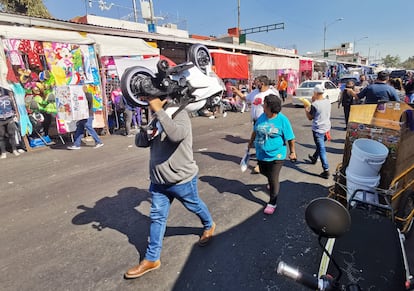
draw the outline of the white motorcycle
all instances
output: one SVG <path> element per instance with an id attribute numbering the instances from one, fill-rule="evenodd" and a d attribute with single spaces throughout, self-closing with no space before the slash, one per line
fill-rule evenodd
<path id="1" fill-rule="evenodd" d="M 142 66 L 136 66 L 128 68 L 124 73 L 121 80 L 121 89 L 126 100 L 133 106 L 148 106 L 147 98 L 158 97 L 162 99 L 169 98 L 176 104 L 190 111 L 196 110 L 204 106 L 208 98 L 222 95 L 225 89 L 223 82 L 212 70 L 212 59 L 208 50 L 204 45 L 196 44 L 190 48 L 187 58 L 187 62 L 171 67 L 166 60 L 160 60 L 157 65 L 158 72 L 154 72 L 147 68 Z"/>

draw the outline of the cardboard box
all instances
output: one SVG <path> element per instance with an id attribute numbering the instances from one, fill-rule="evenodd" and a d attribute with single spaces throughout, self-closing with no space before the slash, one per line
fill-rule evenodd
<path id="1" fill-rule="evenodd" d="M 350 159 L 353 142 L 359 138 L 367 138 L 375 140 L 384 144 L 389 150 L 389 154 L 380 171 L 381 179 L 379 188 L 388 190 L 393 179 L 401 174 L 402 175 L 413 166 L 414 162 L 414 109 L 407 104 L 402 102 L 387 102 L 387 103 L 360 105 L 352 105 L 347 130 L 343 159 L 341 170 L 344 174 Z M 414 179 L 414 177 L 409 177 L 409 179 Z"/>

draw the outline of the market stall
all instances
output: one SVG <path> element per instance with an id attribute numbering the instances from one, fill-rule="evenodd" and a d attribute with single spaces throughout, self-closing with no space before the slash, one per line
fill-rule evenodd
<path id="1" fill-rule="evenodd" d="M 94 40 L 81 33 L 70 31 L 30 27 L 0 26 L 2 51 L 1 66 L 4 70 L 0 81 L 2 87 L 9 88 L 13 91 L 19 114 L 19 120 L 18 125 L 27 149 L 45 146 L 50 138 L 75 131 L 76 121 L 88 117 L 86 98 L 82 89 L 85 85 L 88 91 L 92 93 L 96 127 L 104 127 L 103 116 L 103 103 L 98 64 L 95 53 Z M 34 114 L 41 116 L 43 118 L 34 118 Z"/>
<path id="2" fill-rule="evenodd" d="M 279 76 L 283 75 L 288 82 L 288 86 L 287 93 L 292 94 L 299 84 L 299 67 L 300 63 L 298 58 L 278 57 L 273 56 L 251 55 L 250 57 L 251 69 L 253 76 L 263 75 L 267 75 L 269 79 L 277 81 Z"/>
<path id="3" fill-rule="evenodd" d="M 160 59 L 159 49 L 151 46 L 141 39 L 97 34 L 88 34 L 89 38 L 94 39 L 102 68 L 101 69 L 102 89 L 103 87 L 106 102 L 105 104 L 107 111 L 105 118 L 110 132 L 119 129 L 125 108 L 125 104 L 123 104 L 122 93 L 120 87 L 120 82 L 123 74 L 126 69 L 133 66 L 143 66 L 157 73 L 157 64 Z M 135 113 L 140 114 L 139 109 L 135 109 Z"/>

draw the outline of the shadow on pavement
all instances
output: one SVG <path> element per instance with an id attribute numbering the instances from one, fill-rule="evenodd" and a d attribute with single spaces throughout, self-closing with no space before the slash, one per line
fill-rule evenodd
<path id="1" fill-rule="evenodd" d="M 247 185 L 242 182 L 238 180 L 232 180 L 220 177 L 214 176 L 209 176 L 205 175 L 200 177 L 200 181 L 205 182 L 209 184 L 213 187 L 220 193 L 229 193 L 237 195 L 245 199 L 256 203 L 265 206 L 266 202 L 252 195 L 251 191 L 256 191 L 260 190 L 265 187 L 262 184 L 258 185 Z"/>
<path id="2" fill-rule="evenodd" d="M 242 157 L 240 156 L 229 155 L 224 153 L 218 152 L 204 151 L 202 152 L 198 152 L 199 154 L 206 155 L 216 160 L 226 161 L 233 162 L 237 164 L 239 164 L 241 160 Z"/>
<path id="3" fill-rule="evenodd" d="M 83 211 L 74 217 L 71 222 L 75 225 L 80 225 L 91 224 L 91 227 L 99 231 L 108 228 L 115 230 L 125 235 L 128 239 L 129 243 L 135 247 L 140 256 L 145 254 L 147 243 L 147 238 L 149 235 L 150 217 L 141 213 L 136 209 L 141 203 L 146 202 L 151 203 L 150 194 L 148 191 L 132 187 L 128 187 L 119 190 L 117 195 L 110 197 L 105 197 L 97 201 L 93 207 L 88 207 L 80 204 L 77 208 Z M 202 231 L 202 227 L 167 227 L 165 236 L 186 235 L 199 235 Z"/>
<path id="4" fill-rule="evenodd" d="M 220 233 L 220 224 L 217 220 L 216 234 L 210 245 L 202 248 L 197 245 L 193 246 L 192 250 L 172 290 L 288 290 L 297 289 L 297 285 L 277 275 L 275 269 L 279 260 L 283 260 L 302 269 L 311 272 L 317 272 L 320 255 L 320 251 L 313 233 L 307 229 L 304 219 L 304 214 L 307 204 L 314 198 L 326 195 L 326 188 L 320 185 L 311 183 L 294 183 L 290 181 L 284 181 L 281 187 L 288 190 L 281 193 L 276 211 L 272 216 L 266 216 L 261 210 L 240 224 Z M 302 256 L 313 257 L 311 265 L 303 266 L 305 259 L 301 260 Z M 206 181 L 212 184 L 217 184 L 212 177 L 203 177 Z M 228 189 L 217 189 L 221 191 L 231 191 L 231 182 Z M 240 189 L 237 185 L 233 185 L 235 189 Z M 305 258 L 308 263 L 309 258 Z"/>
<path id="5" fill-rule="evenodd" d="M 144 254 L 146 247 L 150 221 L 148 216 L 142 214 L 135 209 L 143 202 L 150 202 L 150 195 L 148 191 L 139 189 L 134 187 L 128 187 L 119 190 L 117 195 L 110 197 L 105 197 L 97 201 L 93 207 L 88 207 L 80 204 L 77 208 L 84 211 L 74 217 L 71 222 L 75 225 L 80 225 L 91 224 L 91 227 L 99 231 L 108 228 L 118 231 L 126 236 L 131 244 L 135 246 L 139 254 Z"/>
<path id="6" fill-rule="evenodd" d="M 223 139 L 229 142 L 236 144 L 247 144 L 249 140 L 249 139 L 242 138 L 238 136 L 228 135 L 226 135 Z"/>

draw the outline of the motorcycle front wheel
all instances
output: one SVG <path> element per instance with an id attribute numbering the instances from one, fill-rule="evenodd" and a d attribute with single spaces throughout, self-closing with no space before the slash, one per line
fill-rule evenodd
<path id="1" fill-rule="evenodd" d="M 205 74 L 207 73 L 207 69 L 206 71 L 207 66 L 211 65 L 212 61 L 208 48 L 203 45 L 199 44 L 196 44 L 191 46 L 189 51 L 188 60 L 190 61 L 197 67 Z"/>
<path id="2" fill-rule="evenodd" d="M 141 89 L 141 85 L 143 81 L 149 79 L 154 78 L 152 73 L 149 69 L 142 67 L 137 66 L 126 69 L 121 79 L 121 88 L 123 95 L 129 104 L 134 107 L 143 106 L 148 106 L 148 102 L 145 99 L 149 96 L 145 96 Z"/>

